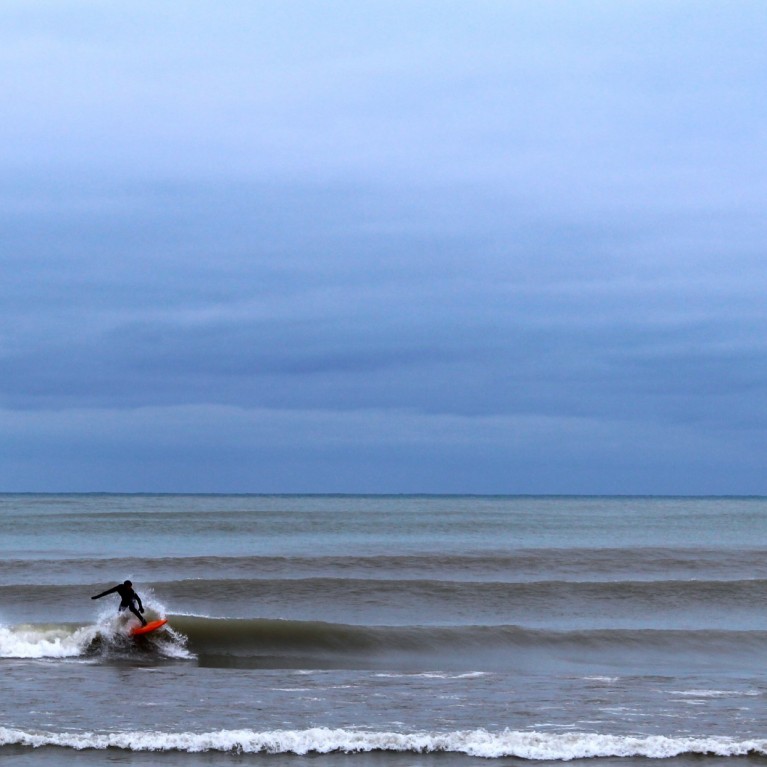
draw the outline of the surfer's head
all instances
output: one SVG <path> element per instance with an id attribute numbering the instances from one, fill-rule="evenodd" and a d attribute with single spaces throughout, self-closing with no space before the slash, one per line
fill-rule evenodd
<path id="1" fill-rule="evenodd" d="M 129 580 L 125 580 L 123 585 L 130 587 L 132 586 L 132 582 Z"/>

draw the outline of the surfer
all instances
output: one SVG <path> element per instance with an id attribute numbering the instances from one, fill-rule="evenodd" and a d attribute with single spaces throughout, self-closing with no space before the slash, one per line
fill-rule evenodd
<path id="1" fill-rule="evenodd" d="M 95 596 L 90 599 L 98 599 L 108 594 L 116 592 L 121 598 L 121 602 L 118 608 L 118 613 L 127 608 L 141 621 L 142 626 L 146 626 L 147 622 L 143 617 L 144 609 L 140 598 L 137 593 L 133 590 L 131 580 L 126 581 Z M 138 609 L 134 606 L 137 601 Z"/>

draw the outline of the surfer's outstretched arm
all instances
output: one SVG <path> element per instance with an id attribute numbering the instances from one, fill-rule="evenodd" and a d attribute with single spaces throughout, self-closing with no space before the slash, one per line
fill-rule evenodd
<path id="1" fill-rule="evenodd" d="M 134 591 L 135 600 L 137 601 L 139 610 L 143 613 L 144 611 L 143 605 L 140 597 Z"/>
<path id="2" fill-rule="evenodd" d="M 91 599 L 97 599 L 109 594 L 117 591 L 118 587 L 117 586 L 112 588 L 111 588 L 95 596 L 92 596 Z"/>

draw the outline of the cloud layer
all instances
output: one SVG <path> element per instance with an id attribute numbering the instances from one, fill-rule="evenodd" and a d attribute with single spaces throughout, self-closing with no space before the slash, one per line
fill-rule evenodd
<path id="1" fill-rule="evenodd" d="M 119 6 L 112 3 L 43 4 L 43 13 L 11 1 L 0 12 L 4 119 L 0 127 L 0 307 L 0 428 L 6 435 L 0 482 L 5 490 L 767 493 L 758 453 L 765 412 L 764 132 L 765 26 L 760 5 L 695 2 L 623 4 L 550 0 L 534 4 L 239 2 Z"/>

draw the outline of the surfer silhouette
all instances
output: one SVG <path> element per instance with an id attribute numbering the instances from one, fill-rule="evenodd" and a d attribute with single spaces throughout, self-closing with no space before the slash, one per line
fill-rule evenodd
<path id="1" fill-rule="evenodd" d="M 137 593 L 133 590 L 131 580 L 126 581 L 95 596 L 90 599 L 98 599 L 109 594 L 116 592 L 121 598 L 121 602 L 118 608 L 118 613 L 128 608 L 141 622 L 142 626 L 148 624 L 141 614 L 144 610 L 141 600 Z M 135 605 L 136 601 L 138 604 L 138 610 Z"/>

